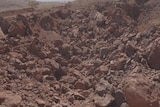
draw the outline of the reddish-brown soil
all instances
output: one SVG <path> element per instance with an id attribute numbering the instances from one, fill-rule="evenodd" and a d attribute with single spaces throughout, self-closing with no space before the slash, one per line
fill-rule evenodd
<path id="1" fill-rule="evenodd" d="M 27 9 L 12 11 L 1 12 L 0 15 L 0 83 L 0 107 L 160 107 L 160 30 L 159 19 L 160 0 L 115 0 L 117 1 L 107 0 L 105 1 L 76 7 L 71 4 L 65 6 L 44 10 L 35 10 Z"/>

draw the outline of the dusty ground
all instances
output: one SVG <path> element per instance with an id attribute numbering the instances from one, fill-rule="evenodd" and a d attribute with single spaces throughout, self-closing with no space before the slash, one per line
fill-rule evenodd
<path id="1" fill-rule="evenodd" d="M 0 13 L 0 66 L 0 107 L 160 107 L 160 41 L 159 10 L 160 0 L 115 0 L 117 1 L 107 0 L 102 2 L 87 4 L 77 7 L 72 4 L 45 10 L 33 10 L 27 9 L 3 12 Z"/>

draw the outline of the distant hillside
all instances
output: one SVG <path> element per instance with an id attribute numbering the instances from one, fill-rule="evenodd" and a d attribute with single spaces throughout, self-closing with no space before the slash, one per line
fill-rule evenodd
<path id="1" fill-rule="evenodd" d="M 24 8 L 28 7 L 28 0 L 1 0 L 0 3 L 0 11 L 11 10 Z"/>
<path id="2" fill-rule="evenodd" d="M 30 0 L 0 0 L 0 11 L 12 10 L 25 8 L 30 7 L 28 5 L 28 1 Z M 38 6 L 38 10 L 40 7 L 40 9 L 43 8 L 41 9 L 46 8 L 50 8 L 54 6 L 59 6 L 64 5 L 64 3 L 52 2 L 40 2 Z"/>

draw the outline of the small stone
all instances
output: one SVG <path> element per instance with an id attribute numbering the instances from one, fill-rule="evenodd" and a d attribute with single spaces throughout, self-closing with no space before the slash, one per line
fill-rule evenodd
<path id="1" fill-rule="evenodd" d="M 123 90 L 116 90 L 116 91 L 113 96 L 114 96 L 115 100 L 115 102 L 118 107 L 122 105 L 121 104 L 125 103 L 126 99 L 125 101 L 125 96 L 123 92 L 121 91 Z"/>
<path id="2" fill-rule="evenodd" d="M 49 75 L 53 72 L 48 68 L 37 68 L 36 71 L 41 73 L 43 75 Z"/>
<path id="3" fill-rule="evenodd" d="M 122 107 L 130 107 L 127 103 L 123 103 L 119 106 Z"/>
<path id="4" fill-rule="evenodd" d="M 77 79 L 73 76 L 63 76 L 60 81 L 61 82 L 72 84 L 74 84 L 76 80 Z"/>
<path id="5" fill-rule="evenodd" d="M 61 47 L 63 45 L 63 41 L 61 40 L 55 40 L 54 42 L 54 46 L 57 47 Z"/>
<path id="6" fill-rule="evenodd" d="M 110 96 L 112 95 L 106 94 L 105 97 L 95 96 L 94 95 L 94 99 L 96 106 L 97 107 L 106 107 L 114 101 L 114 97 Z"/>
<path id="7" fill-rule="evenodd" d="M 59 46 L 59 51 L 61 55 L 62 53 L 62 56 L 69 57 L 70 56 L 70 52 L 71 46 L 68 44 L 64 44 L 61 46 Z"/>
<path id="8" fill-rule="evenodd" d="M 78 92 L 74 92 L 74 98 L 77 100 L 85 100 L 85 97 L 79 93 Z"/>
<path id="9" fill-rule="evenodd" d="M 130 57 L 136 53 L 136 51 L 137 51 L 135 47 L 129 44 L 127 44 L 125 48 L 125 53 L 128 54 L 126 55 Z"/>
<path id="10" fill-rule="evenodd" d="M 2 30 L 3 33 L 6 34 L 8 33 L 8 30 L 10 26 L 9 22 L 1 17 L 0 18 L 0 26 Z"/>
<path id="11" fill-rule="evenodd" d="M 72 50 L 73 55 L 81 55 L 82 53 L 82 49 L 76 46 L 74 46 Z"/>
<path id="12" fill-rule="evenodd" d="M 58 64 L 55 60 L 50 60 L 50 62 L 52 69 L 59 70 L 60 68 L 59 62 Z"/>
<path id="13" fill-rule="evenodd" d="M 76 64 L 77 64 L 81 63 L 81 59 L 76 56 L 72 56 L 70 62 Z"/>
<path id="14" fill-rule="evenodd" d="M 112 92 L 113 88 L 113 86 L 106 80 L 102 79 L 99 81 L 100 82 L 96 84 L 95 87 L 96 94 L 98 94 L 100 96 L 104 96 L 108 93 Z"/>
<path id="15" fill-rule="evenodd" d="M 80 89 L 87 90 L 89 88 L 89 84 L 85 81 L 78 81 L 75 83 L 75 87 L 76 89 Z"/>
<path id="16" fill-rule="evenodd" d="M 36 103 L 40 106 L 38 107 L 44 107 L 46 103 L 44 100 L 40 99 L 36 99 Z"/>
<path id="17" fill-rule="evenodd" d="M 95 59 L 94 64 L 95 66 L 99 66 L 103 63 L 101 59 L 100 58 L 96 58 L 98 59 Z"/>
<path id="18" fill-rule="evenodd" d="M 10 91 L 6 91 L 4 92 L 0 92 L 0 104 L 6 105 L 6 107 L 17 107 L 19 105 L 22 100 L 21 96 L 15 94 Z"/>
<path id="19" fill-rule="evenodd" d="M 99 55 L 101 59 L 105 58 L 109 52 L 109 51 L 108 47 L 103 47 L 101 48 L 100 49 L 100 54 Z"/>
<path id="20" fill-rule="evenodd" d="M 95 72 L 101 74 L 109 72 L 108 71 L 108 66 L 106 65 L 101 65 L 97 71 Z"/>
<path id="21" fill-rule="evenodd" d="M 96 86 L 95 92 L 96 90 L 96 94 L 100 95 L 98 96 L 103 96 L 108 92 L 105 86 L 104 85 L 96 84 L 95 88 Z"/>
<path id="22" fill-rule="evenodd" d="M 110 68 L 113 70 L 123 70 L 125 66 L 127 60 L 125 59 L 127 58 L 119 58 L 117 61 L 113 62 L 114 63 L 110 65 Z"/>
<path id="23" fill-rule="evenodd" d="M 0 30 L 0 39 L 5 39 L 6 37 L 4 33 L 3 33 L 1 29 Z"/>

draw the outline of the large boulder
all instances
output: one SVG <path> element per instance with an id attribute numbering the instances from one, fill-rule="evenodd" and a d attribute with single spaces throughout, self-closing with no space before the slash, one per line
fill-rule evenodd
<path id="1" fill-rule="evenodd" d="M 159 100 L 160 102 L 160 91 L 158 87 L 156 87 L 149 77 L 150 76 L 147 76 L 142 74 L 134 73 L 136 74 L 131 74 L 126 78 L 124 80 L 123 85 L 124 83 L 123 90 L 124 92 L 128 103 L 130 107 L 160 107 Z"/>
<path id="2" fill-rule="evenodd" d="M 40 23 L 39 23 L 42 28 L 47 31 L 53 31 L 54 27 L 54 23 L 52 18 L 48 16 L 44 17 L 40 20 Z"/>
<path id="3" fill-rule="evenodd" d="M 4 34 L 7 34 L 8 32 L 8 28 L 9 30 L 10 25 L 7 20 L 3 19 L 4 18 L 0 17 L 0 26 Z"/>
<path id="4" fill-rule="evenodd" d="M 160 59 L 159 61 L 160 55 L 160 40 L 158 40 L 150 47 L 152 47 L 149 53 L 148 58 L 148 63 L 151 68 L 159 70 L 160 68 Z"/>
<path id="5" fill-rule="evenodd" d="M 55 13 L 62 19 L 65 19 L 69 17 L 71 13 L 71 11 L 66 9 L 64 10 L 59 10 Z"/>
<path id="6" fill-rule="evenodd" d="M 8 30 L 8 35 L 9 37 L 13 37 L 18 35 L 22 36 L 26 36 L 30 34 L 32 34 L 32 32 L 28 24 L 29 23 L 24 22 L 20 20 L 17 20 L 17 21 L 11 24 Z"/>
<path id="7" fill-rule="evenodd" d="M 2 30 L 0 28 L 0 39 L 4 39 L 6 37 Z"/>
<path id="8" fill-rule="evenodd" d="M 0 106 L 3 107 L 18 107 L 22 100 L 21 96 L 20 96 L 9 91 L 3 91 L 5 92 L 0 92 Z"/>
<path id="9" fill-rule="evenodd" d="M 19 13 L 16 17 L 17 21 L 22 21 L 24 25 L 25 25 L 27 29 L 26 29 L 28 34 L 32 34 L 32 30 L 30 28 L 28 21 L 28 19 L 24 16 L 20 14 Z"/>

